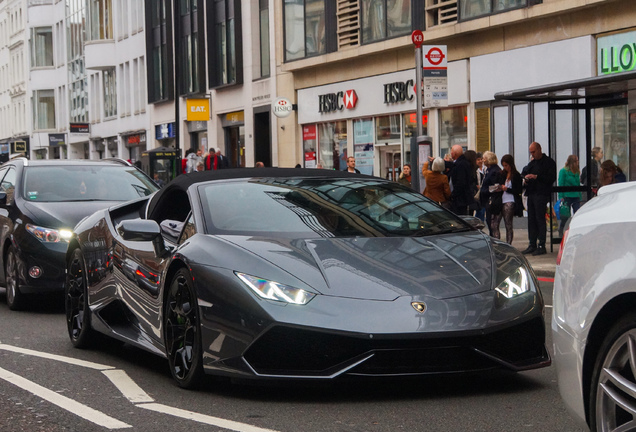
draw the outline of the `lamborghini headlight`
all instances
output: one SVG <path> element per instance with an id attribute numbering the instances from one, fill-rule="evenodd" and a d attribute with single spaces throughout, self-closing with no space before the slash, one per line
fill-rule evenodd
<path id="1" fill-rule="evenodd" d="M 527 269 L 521 265 L 509 276 L 494 289 L 507 298 L 512 298 L 522 294 L 530 290 L 530 276 Z"/>
<path id="2" fill-rule="evenodd" d="M 63 229 L 59 230 L 37 226 L 30 224 L 26 224 L 26 230 L 38 239 L 43 242 L 51 243 L 64 242 L 68 242 L 72 235 L 72 231 Z"/>
<path id="3" fill-rule="evenodd" d="M 292 287 L 253 276 L 237 272 L 236 275 L 261 298 L 271 300 L 300 305 L 306 305 L 315 295 L 315 294 L 302 289 Z"/>

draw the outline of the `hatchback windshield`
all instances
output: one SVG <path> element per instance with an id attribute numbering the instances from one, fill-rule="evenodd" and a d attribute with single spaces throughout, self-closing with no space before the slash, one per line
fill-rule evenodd
<path id="1" fill-rule="evenodd" d="M 199 190 L 209 233 L 222 234 L 271 235 L 313 237 L 338 237 L 419 236 L 471 230 L 469 226 L 453 214 L 441 208 L 421 195 L 398 184 L 381 180 L 341 179 L 262 179 L 208 183 L 200 186 Z"/>
<path id="2" fill-rule="evenodd" d="M 90 165 L 82 166 L 74 165 L 72 166 L 34 166 L 25 168 L 23 187 L 23 196 L 25 200 L 40 202 L 91 201 L 126 201 L 149 195 L 159 188 L 147 177 L 135 168 L 123 166 L 102 166 Z"/>

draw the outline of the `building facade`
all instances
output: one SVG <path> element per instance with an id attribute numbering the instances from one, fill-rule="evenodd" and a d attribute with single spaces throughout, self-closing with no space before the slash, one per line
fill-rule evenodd
<path id="1" fill-rule="evenodd" d="M 586 140 L 580 112 L 549 112 L 547 102 L 528 102 L 495 100 L 496 93 L 531 87 L 578 80 L 612 72 L 611 54 L 628 70 L 636 57 L 628 48 L 632 46 L 636 3 L 623 0 L 509 0 L 403 1 L 369 0 L 347 2 L 326 0 L 285 0 L 276 3 L 276 20 L 284 24 L 277 28 L 277 77 L 282 94 L 299 106 L 295 115 L 279 121 L 279 152 L 296 159 L 286 161 L 289 167 L 298 162 L 310 167 L 319 163 L 332 169 L 343 169 L 346 155 L 355 155 L 360 170 L 384 178 L 396 178 L 402 164 L 410 161 L 410 141 L 416 132 L 415 79 L 415 49 L 410 35 L 415 30 L 423 30 L 424 45 L 445 46 L 447 50 L 447 98 L 442 104 L 423 107 L 423 133 L 433 138 L 432 154 L 444 156 L 454 144 L 479 151 L 492 150 L 500 157 L 508 153 L 514 156 L 519 169 L 529 161 L 528 146 L 531 141 L 539 141 L 562 168 L 569 154 L 576 154 L 585 161 Z M 606 157 L 615 160 L 630 179 L 636 176 L 630 168 L 628 109 L 626 104 L 593 110 L 593 145 L 604 148 Z M 604 44 L 611 53 L 602 59 L 599 47 Z"/>

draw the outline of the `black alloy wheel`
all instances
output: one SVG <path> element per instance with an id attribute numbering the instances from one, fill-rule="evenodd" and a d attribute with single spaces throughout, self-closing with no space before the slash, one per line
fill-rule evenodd
<path id="1" fill-rule="evenodd" d="M 610 330 L 607 334 L 597 356 L 591 382 L 589 407 L 590 429 L 597 432 L 622 431 L 636 430 L 636 313 L 630 313 L 619 320 Z"/>
<path id="2" fill-rule="evenodd" d="M 14 310 L 21 310 L 25 305 L 25 296 L 20 292 L 19 285 L 18 261 L 17 252 L 14 246 L 12 244 L 9 248 L 6 259 L 5 267 L 6 287 L 6 299 L 9 309 Z"/>
<path id="3" fill-rule="evenodd" d="M 89 346 L 91 341 L 93 331 L 91 325 L 91 315 L 88 303 L 87 281 L 86 276 L 84 259 L 81 251 L 78 247 L 73 252 L 68 262 L 65 289 L 65 308 L 68 334 L 73 345 L 78 348 L 83 348 Z"/>
<path id="4" fill-rule="evenodd" d="M 199 316 L 196 296 L 192 284 L 192 277 L 186 269 L 179 269 L 172 281 L 164 305 L 164 336 L 166 351 L 172 375 L 181 388 L 194 388 L 199 385 L 203 376 L 202 353 Z"/>

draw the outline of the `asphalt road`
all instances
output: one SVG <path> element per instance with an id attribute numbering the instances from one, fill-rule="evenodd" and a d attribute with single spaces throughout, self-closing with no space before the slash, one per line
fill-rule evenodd
<path id="1" fill-rule="evenodd" d="M 200 391 L 181 390 L 173 382 L 165 360 L 125 345 L 107 341 L 90 350 L 79 350 L 72 347 L 67 337 L 63 309 L 52 301 L 36 309 L 25 312 L 10 312 L 4 302 L 4 291 L 0 289 L 0 428 L 1 432 L 24 431 L 106 431 L 111 430 L 150 431 L 166 430 L 175 431 L 303 432 L 434 431 L 581 431 L 566 411 L 557 390 L 554 366 L 518 374 L 497 371 L 478 375 L 396 379 L 338 381 L 326 384 L 270 383 L 255 385 L 208 378 Z M 551 303 L 552 283 L 541 283 L 547 303 Z M 547 308 L 546 319 L 549 330 L 551 309 Z M 548 347 L 552 345 L 548 333 Z"/>

